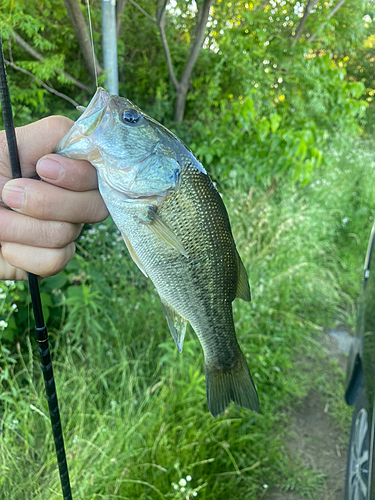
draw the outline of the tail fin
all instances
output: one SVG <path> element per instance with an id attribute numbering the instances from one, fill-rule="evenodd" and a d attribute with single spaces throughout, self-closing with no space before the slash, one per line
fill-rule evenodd
<path id="1" fill-rule="evenodd" d="M 232 370 L 228 371 L 211 366 L 205 361 L 206 388 L 207 394 L 208 406 L 211 413 L 215 418 L 222 413 L 229 404 L 232 401 L 244 408 L 257 412 L 259 411 L 259 405 L 257 393 L 249 371 L 245 356 L 240 352 L 237 364 Z"/>

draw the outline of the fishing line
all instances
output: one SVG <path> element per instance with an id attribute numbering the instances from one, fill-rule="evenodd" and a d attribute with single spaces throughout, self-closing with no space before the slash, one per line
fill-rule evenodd
<path id="1" fill-rule="evenodd" d="M 93 35 L 92 24 L 90 6 L 90 0 L 87 0 L 88 17 L 89 21 L 89 25 L 91 42 L 93 59 L 95 75 L 96 85 L 97 89 L 98 87 L 98 80 L 97 71 L 95 54 L 94 49 Z"/>
<path id="2" fill-rule="evenodd" d="M 41 301 L 38 283 L 38 277 L 34 274 L 28 273 L 29 286 L 34 314 L 36 336 L 41 359 L 41 366 L 43 374 L 48 405 L 59 471 L 64 500 L 72 500 L 72 497 L 62 431 L 57 397 L 48 342 L 48 332 L 44 321 Z M 21 178 L 22 176 L 20 164 L 12 110 L 7 80 L 1 36 L 0 34 L 0 99 L 8 146 L 12 176 L 14 178 Z"/>

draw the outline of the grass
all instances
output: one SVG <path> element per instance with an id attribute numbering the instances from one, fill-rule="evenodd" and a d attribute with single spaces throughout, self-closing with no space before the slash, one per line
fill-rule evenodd
<path id="1" fill-rule="evenodd" d="M 276 485 L 285 490 L 291 489 L 313 499 L 323 480 L 320 474 L 288 459 L 283 436 L 289 417 L 289 409 L 299 404 L 312 388 L 322 391 L 330 400 L 330 409 L 344 432 L 349 428 L 349 412 L 343 401 L 343 374 L 336 364 L 328 362 L 319 342 L 322 329 L 338 323 L 354 328 L 355 301 L 360 290 L 362 265 L 375 207 L 373 183 L 375 168 L 370 144 L 340 141 L 327 152 L 326 166 L 316 173 L 308 186 L 294 186 L 289 182 L 268 190 L 249 184 L 246 171 L 230 176 L 225 186 L 220 185 L 230 216 L 237 245 L 249 274 L 253 297 L 251 304 L 238 301 L 234 303 L 236 330 L 260 395 L 261 413 L 256 415 L 233 406 L 215 421 L 207 411 L 202 355 L 199 343 L 192 331 L 188 331 L 182 355 L 178 354 L 168 330 L 157 295 L 152 286 L 128 258 L 116 229 L 107 224 L 88 230 L 79 242 L 80 252 L 67 271 L 68 284 L 62 293 L 52 288 L 53 296 L 67 307 L 65 326 L 51 331 L 54 350 L 54 365 L 72 484 L 75 499 L 206 499 L 217 500 L 241 497 L 248 500 L 263 498 L 267 488 Z M 0 354 L 1 406 L 0 437 L 0 497 L 9 500 L 59 499 L 61 495 L 45 399 L 33 341 L 27 335 L 21 339 L 22 350 L 13 344 L 3 345 Z"/>

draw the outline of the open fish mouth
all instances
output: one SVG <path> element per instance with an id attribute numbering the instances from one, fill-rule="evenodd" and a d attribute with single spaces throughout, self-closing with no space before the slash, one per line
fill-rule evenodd
<path id="1" fill-rule="evenodd" d="M 99 87 L 92 99 L 86 108 L 80 108 L 85 110 L 84 111 L 80 118 L 75 123 L 71 129 L 57 145 L 53 152 L 63 154 L 69 152 L 69 157 L 79 159 L 78 156 L 87 155 L 91 142 L 89 138 L 97 129 L 103 120 L 112 96 L 106 91 L 103 88 Z M 75 151 L 76 147 L 79 143 L 79 151 Z"/>

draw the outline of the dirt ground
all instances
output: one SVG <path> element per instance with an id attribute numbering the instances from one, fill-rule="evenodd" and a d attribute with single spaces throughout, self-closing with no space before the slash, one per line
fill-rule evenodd
<path id="1" fill-rule="evenodd" d="M 298 458 L 305 466 L 325 475 L 323 490 L 316 496 L 316 500 L 344 500 L 344 489 L 347 449 L 340 439 L 342 432 L 336 425 L 334 420 L 327 412 L 327 401 L 325 401 L 324 395 L 317 392 L 311 391 L 299 409 L 291 414 L 291 422 L 286 439 L 288 452 L 290 458 Z M 344 332 L 330 331 L 322 340 L 322 344 L 331 357 L 338 359 L 340 365 L 345 371 L 348 347 L 350 340 L 349 335 Z M 264 500 L 305 500 L 306 498 L 295 493 L 282 491 L 272 488 L 263 496 Z"/>

